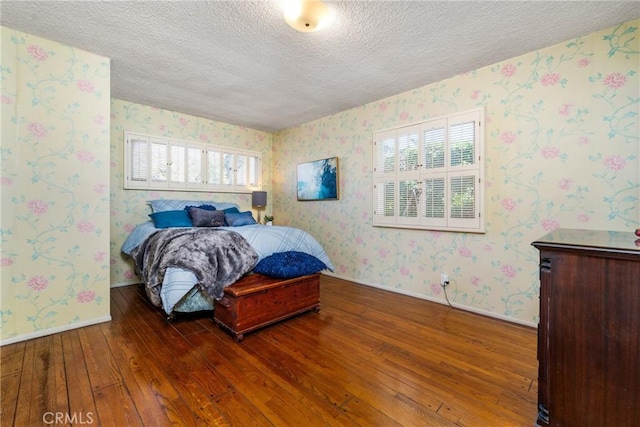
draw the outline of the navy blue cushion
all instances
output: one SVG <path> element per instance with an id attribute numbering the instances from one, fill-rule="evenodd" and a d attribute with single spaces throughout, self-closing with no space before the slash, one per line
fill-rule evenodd
<path id="1" fill-rule="evenodd" d="M 190 211 L 191 208 L 196 208 L 205 210 L 210 211 L 215 211 L 216 209 L 216 207 L 212 205 L 203 204 L 203 205 L 194 206 L 190 205 L 185 206 L 184 210 L 186 211 Z"/>
<path id="2" fill-rule="evenodd" d="M 154 223 L 156 228 L 185 227 L 192 227 L 193 225 L 190 217 L 188 212 L 184 210 L 172 210 L 170 211 L 156 212 L 149 215 Z"/>
<path id="3" fill-rule="evenodd" d="M 250 211 L 235 213 L 229 213 L 225 212 L 225 221 L 227 225 L 233 227 L 249 225 L 253 224 L 257 224 Z"/>
<path id="4" fill-rule="evenodd" d="M 286 279 L 313 274 L 327 268 L 325 264 L 317 258 L 311 255 L 302 252 L 294 251 L 283 252 L 275 253 L 261 260 L 254 268 L 254 272 L 273 277 Z"/>
<path id="5" fill-rule="evenodd" d="M 239 209 L 235 207 L 232 207 L 224 209 L 223 210 L 225 214 L 230 213 L 240 213 Z"/>
<path id="6" fill-rule="evenodd" d="M 197 208 L 193 208 L 189 209 L 189 214 L 195 227 L 217 227 L 225 225 L 225 215 L 223 211 L 215 210 L 209 210 Z"/>

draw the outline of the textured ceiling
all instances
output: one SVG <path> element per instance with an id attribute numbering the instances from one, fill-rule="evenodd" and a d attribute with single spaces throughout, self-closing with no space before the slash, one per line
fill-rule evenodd
<path id="1" fill-rule="evenodd" d="M 332 23 L 314 33 L 299 33 L 285 24 L 278 1 L 249 2 L 245 1 L 16 1 L 1 0 L 0 17 L 3 26 L 63 43 L 111 58 L 111 97 L 266 131 L 277 131 L 431 83 L 640 17 L 639 2 L 598 1 L 473 1 L 359 1 L 327 2 L 332 14 Z"/>

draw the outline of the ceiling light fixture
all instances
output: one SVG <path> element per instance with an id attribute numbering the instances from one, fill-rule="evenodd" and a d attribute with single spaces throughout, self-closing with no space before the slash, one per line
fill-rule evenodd
<path id="1" fill-rule="evenodd" d="M 287 2 L 284 7 L 284 17 L 286 22 L 293 28 L 302 32 L 312 32 L 317 30 L 325 24 L 329 16 L 329 9 L 322 1 L 316 0 L 292 0 Z"/>

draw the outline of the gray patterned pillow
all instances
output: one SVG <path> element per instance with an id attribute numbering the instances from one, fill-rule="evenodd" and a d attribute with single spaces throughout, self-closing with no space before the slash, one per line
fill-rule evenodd
<path id="1" fill-rule="evenodd" d="M 225 215 L 224 211 L 216 210 L 207 210 L 193 207 L 189 209 L 189 213 L 192 219 L 193 225 L 197 227 L 219 227 L 225 225 Z"/>

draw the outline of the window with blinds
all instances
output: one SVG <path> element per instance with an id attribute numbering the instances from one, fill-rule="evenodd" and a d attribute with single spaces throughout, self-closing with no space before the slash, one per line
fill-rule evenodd
<path id="1" fill-rule="evenodd" d="M 124 189 L 184 190 L 197 191 L 248 192 L 261 188 L 261 153 L 202 144 L 188 141 L 157 137 L 126 131 L 125 136 L 125 166 Z"/>
<path id="2" fill-rule="evenodd" d="M 373 226 L 379 226 L 475 232 L 484 232 L 484 224 L 481 217 L 483 209 L 484 197 L 482 184 L 484 172 L 483 153 L 484 138 L 482 132 L 483 110 L 475 110 L 434 118 L 419 124 L 376 132 L 374 136 L 373 211 Z"/>
<path id="3" fill-rule="evenodd" d="M 151 165 L 150 169 L 151 175 L 151 182 L 161 184 L 167 183 L 168 157 L 168 143 L 167 141 L 151 139 L 150 143 L 151 147 Z"/>
<path id="4" fill-rule="evenodd" d="M 149 172 L 150 162 L 149 157 L 148 142 L 146 138 L 139 138 L 135 136 L 132 136 L 128 143 L 129 143 L 129 147 L 131 164 L 132 165 L 130 169 L 131 174 L 129 179 L 134 182 L 143 183 L 147 184 L 149 179 Z"/>

